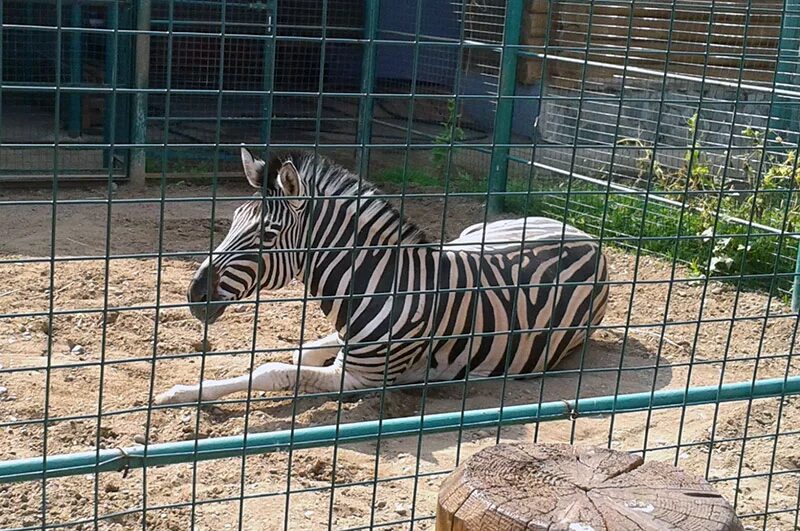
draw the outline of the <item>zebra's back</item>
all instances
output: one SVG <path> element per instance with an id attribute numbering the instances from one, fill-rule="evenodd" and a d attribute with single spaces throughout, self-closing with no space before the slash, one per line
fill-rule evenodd
<path id="1" fill-rule="evenodd" d="M 436 279 L 438 298 L 424 335 L 434 338 L 433 342 L 420 343 L 410 366 L 397 377 L 398 384 L 422 380 L 428 367 L 428 354 L 432 353 L 429 380 L 461 379 L 469 370 L 471 377 L 538 372 L 556 365 L 572 350 L 584 343 L 590 332 L 590 325 L 598 325 L 604 317 L 608 293 L 606 261 L 596 240 L 575 228 L 547 218 L 524 218 L 493 222 L 487 225 L 479 224 L 465 229 L 459 237 L 444 246 L 444 251 L 436 257 L 437 269 Z"/>

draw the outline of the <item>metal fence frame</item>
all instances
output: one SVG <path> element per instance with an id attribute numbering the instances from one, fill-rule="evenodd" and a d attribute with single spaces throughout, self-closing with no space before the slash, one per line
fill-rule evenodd
<path id="1" fill-rule="evenodd" d="M 230 457 L 242 457 L 254 454 L 342 444 L 348 442 L 417 435 L 421 442 L 423 435 L 443 431 L 463 432 L 467 428 L 486 427 L 498 429 L 509 424 L 534 423 L 598 414 L 616 414 L 635 411 L 652 411 L 663 408 L 684 408 L 695 405 L 783 397 L 800 393 L 800 376 L 791 376 L 788 371 L 785 378 L 744 382 L 664 391 L 656 391 L 627 395 L 616 394 L 597 398 L 579 398 L 573 400 L 436 414 L 421 412 L 419 416 L 297 429 L 184 442 L 147 445 L 66 455 L 48 455 L 45 434 L 43 457 L 0 463 L 0 484 L 25 481 L 41 481 L 45 486 L 47 478 L 107 472 Z M 74 105 L 80 94 L 101 94 L 111 102 L 107 123 L 115 123 L 118 99 L 132 99 L 134 122 L 129 142 L 112 128 L 107 142 L 82 144 L 76 149 L 104 149 L 111 160 L 117 152 L 131 151 L 131 181 L 137 185 L 144 185 L 145 152 L 161 152 L 160 198 L 152 200 L 161 205 L 162 217 L 165 204 L 176 199 L 168 199 L 165 192 L 167 147 L 203 147 L 213 151 L 215 187 L 219 176 L 219 163 L 222 151 L 239 145 L 220 138 L 219 120 L 224 90 L 173 90 L 168 83 L 165 89 L 149 89 L 147 75 L 150 40 L 152 35 L 171 36 L 177 31 L 171 27 L 166 31 L 150 29 L 150 0 L 138 0 L 136 29 L 122 29 L 116 16 L 112 18 L 113 29 L 90 30 L 106 35 L 113 44 L 109 53 L 113 56 L 122 35 L 136 40 L 136 62 L 133 86 L 129 88 L 118 84 L 120 69 L 114 66 L 109 73 L 110 86 L 99 88 L 65 87 L 57 75 L 54 87 L 45 88 L 56 94 L 56 116 L 59 112 L 58 95 L 69 88 Z M 445 211 L 448 195 L 485 199 L 487 203 L 484 220 L 503 211 L 509 198 L 520 198 L 527 205 L 531 197 L 550 193 L 533 190 L 531 185 L 536 170 L 543 170 L 566 179 L 567 184 L 564 218 L 568 215 L 570 201 L 586 192 L 572 188 L 577 182 L 590 185 L 607 198 L 600 223 L 601 239 L 610 195 L 615 194 L 642 198 L 645 212 L 652 201 L 674 208 L 682 221 L 689 206 L 651 190 L 641 190 L 584 175 L 573 165 L 568 171 L 537 163 L 534 156 L 518 155 L 521 150 L 538 148 L 512 140 L 511 124 L 515 101 L 522 98 L 515 95 L 517 63 L 519 57 L 534 57 L 549 61 L 575 61 L 559 57 L 547 47 L 538 50 L 520 43 L 519 22 L 525 9 L 523 0 L 509 0 L 506 11 L 503 42 L 500 46 L 478 42 L 425 42 L 416 34 L 415 52 L 424 46 L 485 47 L 495 49 L 502 58 L 492 140 L 486 143 L 460 143 L 451 135 L 446 145 L 448 175 L 456 165 L 454 151 L 460 147 L 490 154 L 489 172 L 485 192 L 457 192 L 445 195 Z M 169 96 L 182 93 L 204 93 L 217 98 L 217 136 L 214 143 L 181 145 L 169 142 L 169 102 L 166 111 L 166 123 L 163 143 L 148 142 L 146 137 L 147 97 L 154 94 Z M 415 94 L 375 94 L 374 81 L 376 46 L 387 42 L 378 37 L 379 0 L 367 0 L 365 37 L 357 41 L 364 45 L 362 85 L 358 94 L 349 94 L 359 100 L 358 137 L 355 142 L 335 146 L 356 150 L 359 156 L 356 167 L 364 174 L 369 173 L 371 154 L 377 149 L 431 149 L 443 146 L 433 140 L 412 142 L 410 131 L 405 141 L 396 144 L 376 143 L 372 141 L 373 108 L 375 97 L 415 99 Z M 779 75 L 771 88 L 755 87 L 772 93 L 774 117 L 780 124 L 797 123 L 797 105 L 786 102 L 800 99 L 800 93 L 789 86 L 797 74 L 796 45 L 800 22 L 800 1 L 786 0 L 786 11 L 780 49 Z M 772 235 L 780 239 L 800 239 L 800 233 L 763 225 L 718 211 L 715 223 L 721 220 L 747 227 L 746 242 L 758 236 Z M 53 212 L 63 203 L 80 204 L 93 202 L 81 200 L 59 201 L 59 148 L 68 149 L 72 146 L 59 143 L 59 128 L 56 122 L 53 146 L 31 143 L 30 148 L 53 147 L 53 172 L 52 199 L 37 202 L 52 206 Z M 55 315 L 64 314 L 54 308 L 53 289 L 56 263 L 66 260 L 54 254 L 47 258 L 0 260 L 0 265 L 42 262 L 50 264 L 50 304 L 47 312 L 39 316 L 48 318 L 51 324 Z M 793 278 L 792 312 L 800 312 L 800 247 L 797 270 L 787 278 Z M 88 28 L 68 29 L 59 18 L 56 30 L 59 46 L 77 41 L 63 37 Z M 282 92 L 272 89 L 264 91 L 239 91 L 245 94 L 263 98 L 266 108 L 270 108 L 272 99 Z M 106 268 L 104 308 L 92 309 L 104 315 L 109 312 L 108 290 L 109 230 L 105 254 Z M 115 175 L 112 167 L 107 174 L 108 198 L 94 201 L 112 208 Z M 525 174 L 528 189 L 516 190 L 509 187 L 509 176 L 516 172 Z M 156 255 L 130 255 L 134 257 L 151 256 L 161 262 L 164 258 L 193 255 L 197 253 L 165 253 L 161 247 Z M 270 116 L 268 112 L 261 146 L 270 146 Z M 455 92 L 438 98 L 458 101 L 476 97 Z M 51 421 L 46 398 L 44 418 L 29 420 L 46 426 Z M 639 69 L 640 73 L 667 78 L 675 74 Z M 629 238 L 639 255 L 642 251 L 642 236 Z M 273 45 L 279 38 L 275 33 L 257 38 Z M 29 87 L 3 84 L 3 91 L 22 91 Z M 53 344 L 48 344 L 47 378 L 52 369 L 51 358 Z M 623 74 L 637 71 L 636 67 L 625 65 L 618 68 Z M 51 229 L 53 250 L 57 228 L 54 214 Z M 409 523 L 431 517 L 412 513 Z M 441 384 L 429 383 L 422 388 L 423 395 L 431 388 Z M 712 79 L 692 79 L 701 83 L 721 83 Z M 728 279 L 740 283 L 745 276 L 740 274 Z M 321 97 L 322 81 L 318 93 L 310 92 L 304 95 Z M 245 401 L 248 408 L 259 400 L 249 398 Z M 319 151 L 322 147 L 318 136 L 313 149 Z M 103 403 L 97 408 L 98 430 Z M 61 70 L 61 58 L 56 56 L 56 71 Z M 419 462 L 412 478 L 420 479 Z M 416 17 L 419 21 L 422 3 L 418 1 Z M 155 309 L 164 308 L 157 295 Z M 56 7 L 61 8 L 66 0 L 55 0 Z M 0 207 L 20 203 L 0 201 Z M 112 2 L 116 15 L 121 2 Z M 0 368 L 0 376 L 14 370 Z M 10 422 L 0 426 L 16 426 L 21 422 Z M 407 156 L 403 165 L 407 171 L 409 164 Z M 321 43 L 332 40 L 322 35 Z M 7 313 L 0 318 L 20 315 Z M 141 408 L 150 415 L 151 407 Z M 776 97 L 785 99 L 776 105 Z M 213 236 L 207 254 L 213 248 Z M 778 278 L 777 266 L 772 276 Z M 123 200 L 134 204 L 140 200 Z M 47 492 L 43 487 L 43 503 Z M 74 129 L 74 118 L 69 128 Z"/>

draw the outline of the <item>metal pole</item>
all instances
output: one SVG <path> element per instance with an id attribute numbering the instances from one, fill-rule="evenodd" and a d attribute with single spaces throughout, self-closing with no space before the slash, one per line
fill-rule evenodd
<path id="1" fill-rule="evenodd" d="M 406 437 L 420 433 L 434 433 L 566 419 L 578 416 L 642 411 L 776 397 L 800 394 L 800 376 L 708 386 L 586 398 L 575 401 L 559 401 L 389 419 L 287 430 L 206 439 L 148 445 L 146 456 L 144 446 L 48 456 L 45 462 L 41 457 L 0 462 L 0 484 L 64 476 L 69 476 L 225 458 L 302 448 L 322 447 L 339 444 L 373 440 L 377 437 Z"/>
<path id="2" fill-rule="evenodd" d="M 785 0 L 785 6 L 782 20 L 779 47 L 779 53 L 776 70 L 777 84 L 793 87 L 798 84 L 798 70 L 800 66 L 800 0 Z M 775 116 L 777 125 L 776 129 L 791 133 L 795 132 L 797 119 L 797 100 L 788 101 L 784 96 L 781 102 L 775 105 Z M 795 142 L 797 137 L 785 140 Z"/>
<path id="3" fill-rule="evenodd" d="M 261 144 L 265 146 L 267 145 L 271 136 L 271 124 L 273 100 L 272 93 L 274 89 L 273 68 L 276 52 L 276 42 L 275 38 L 277 31 L 277 1 L 273 1 L 266 4 L 266 7 L 269 11 L 267 23 L 267 34 L 274 38 L 265 40 L 263 51 L 263 62 L 262 87 L 264 94 L 262 97 L 262 121 L 260 135 Z"/>
<path id="4" fill-rule="evenodd" d="M 796 86 L 798 81 L 798 70 L 800 66 L 800 0 L 785 0 L 784 14 L 782 19 L 778 61 L 776 71 L 777 83 L 787 86 Z M 786 140 L 793 143 L 797 142 L 798 100 L 787 101 L 787 97 L 781 97 L 782 102 L 774 105 L 777 128 L 783 132 Z M 792 292 L 792 312 L 800 312 L 800 246 L 798 246 Z"/>
<path id="5" fill-rule="evenodd" d="M 103 81 L 106 86 L 112 86 L 112 80 L 114 72 L 114 65 L 117 64 L 119 78 L 118 47 L 119 36 L 112 33 L 106 37 L 106 44 L 104 63 L 104 79 Z M 111 110 L 111 106 L 116 103 L 117 97 L 109 94 L 104 97 L 104 101 L 103 144 L 109 144 L 112 137 L 117 138 L 115 130 L 113 135 L 112 130 L 116 127 L 116 123 L 117 114 Z M 108 11 L 107 26 L 112 29 L 119 29 L 119 6 L 109 6 Z M 110 149 L 103 149 L 103 161 L 104 167 L 110 168 L 113 176 L 113 161 Z M 114 120 L 111 119 L 114 114 Z"/>
<path id="6" fill-rule="evenodd" d="M 133 106 L 132 143 L 136 145 L 145 143 L 147 127 L 147 94 L 139 91 L 148 88 L 150 59 L 150 37 L 149 32 L 151 24 L 151 0 L 138 0 L 138 7 L 136 15 L 136 27 L 139 32 L 136 36 L 135 53 L 135 74 L 134 85 L 137 90 L 134 96 Z M 134 147 L 131 154 L 130 173 L 131 184 L 137 187 L 145 186 L 146 160 L 146 149 L 138 147 Z"/>
<path id="7" fill-rule="evenodd" d="M 505 197 L 501 194 L 507 191 L 507 178 L 510 150 L 507 146 L 511 139 L 517 70 L 518 50 L 524 6 L 524 0 L 509 0 L 506 8 L 503 38 L 500 79 L 498 91 L 498 99 L 494 127 L 493 143 L 488 186 L 489 195 L 488 202 L 489 214 L 496 214 L 504 210 Z"/>
<path id="8" fill-rule="evenodd" d="M 377 36 L 379 19 L 380 0 L 366 0 L 365 7 L 364 53 L 362 59 L 361 86 L 361 92 L 364 96 L 361 102 L 357 135 L 357 143 L 361 145 L 360 151 L 357 155 L 358 165 L 360 175 L 366 175 L 369 165 L 369 150 L 367 146 L 371 141 L 372 137 L 373 101 L 372 93 L 374 88 L 375 76 L 376 48 L 374 41 Z"/>
<path id="9" fill-rule="evenodd" d="M 792 312 L 796 313 L 800 313 L 800 244 L 799 242 L 796 258 L 795 271 L 793 283 L 792 294 L 791 308 Z"/>
<path id="10" fill-rule="evenodd" d="M 76 29 L 81 27 L 81 7 L 79 2 L 75 1 L 70 7 L 72 32 L 70 38 L 70 82 L 73 87 L 77 87 L 81 84 L 82 72 L 81 59 L 82 61 L 81 33 Z M 69 97 L 68 135 L 72 138 L 80 137 L 82 126 L 82 98 L 80 92 L 73 92 Z"/>

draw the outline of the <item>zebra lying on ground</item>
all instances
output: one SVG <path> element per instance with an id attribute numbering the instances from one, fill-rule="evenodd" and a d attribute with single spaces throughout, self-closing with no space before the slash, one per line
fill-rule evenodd
<path id="1" fill-rule="evenodd" d="M 575 228 L 547 218 L 531 217 L 472 226 L 449 244 L 434 243 L 387 202 L 374 196 L 378 190 L 347 170 L 313 154 L 297 154 L 265 164 L 243 147 L 241 155 L 247 181 L 266 195 L 242 205 L 235 211 L 229 232 L 211 256 L 200 266 L 187 290 L 193 316 L 210 325 L 224 312 L 227 303 L 247 298 L 258 289 L 277 290 L 296 278 L 305 283 L 310 296 L 321 297 L 321 307 L 337 333 L 306 344 L 292 355 L 295 365 L 271 362 L 257 367 L 250 375 L 202 383 L 202 400 L 212 400 L 251 388 L 256 391 L 299 389 L 318 393 L 424 381 L 426 370 L 430 381 L 508 374 L 521 375 L 552 368 L 583 342 L 605 315 L 608 292 L 606 260 L 595 240 Z M 156 397 L 156 404 L 198 401 L 201 385 L 178 385 Z"/>

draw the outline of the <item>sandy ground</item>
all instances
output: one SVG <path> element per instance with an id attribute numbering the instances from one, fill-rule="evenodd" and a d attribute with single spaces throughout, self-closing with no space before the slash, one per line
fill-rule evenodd
<path id="1" fill-rule="evenodd" d="M 0 460 L 54 454 L 132 445 L 144 435 L 149 416 L 149 441 L 160 442 L 240 434 L 245 430 L 264 431 L 414 415 L 420 412 L 439 412 L 575 398 L 686 387 L 798 374 L 798 364 L 788 356 L 796 328 L 787 306 L 758 292 L 736 292 L 732 286 L 699 283 L 685 270 L 657 259 L 609 249 L 612 278 L 624 283 L 613 288 L 605 325 L 615 327 L 597 332 L 583 357 L 574 354 L 562 368 L 591 368 L 579 377 L 575 372 L 525 382 L 456 384 L 423 392 L 399 390 L 340 401 L 308 397 L 294 402 L 283 394 L 258 394 L 248 413 L 245 403 L 229 403 L 199 411 L 189 408 L 144 412 L 151 393 L 196 380 L 203 365 L 207 377 L 235 376 L 249 370 L 254 328 L 254 305 L 235 307 L 207 332 L 211 351 L 239 353 L 199 357 L 203 328 L 180 304 L 197 261 L 194 257 L 134 258 L 159 249 L 174 253 L 209 249 L 211 202 L 165 203 L 162 222 L 159 202 L 112 205 L 109 254 L 123 258 L 57 262 L 52 283 L 54 310 L 72 312 L 54 317 L 51 328 L 46 317 L 24 314 L 49 311 L 51 266 L 46 262 L 19 264 L 14 259 L 50 256 L 52 217 L 49 205 L 0 206 L 0 363 L 0 385 L 8 389 L 0 402 Z M 0 528 L 65 524 L 67 529 L 88 529 L 97 515 L 102 529 L 161 529 L 244 529 L 248 530 L 354 528 L 409 529 L 413 517 L 415 529 L 431 529 L 438 485 L 459 460 L 496 441 L 497 430 L 482 429 L 339 446 L 149 469 L 146 475 L 140 470 L 48 480 L 43 501 L 42 482 L 0 485 Z M 670 461 L 712 480 L 749 525 L 769 529 L 793 529 L 798 505 L 800 442 L 794 430 L 800 420 L 800 400 L 788 398 L 636 413 L 589 417 L 502 428 L 500 440 L 572 441 L 634 451 L 646 450 L 646 458 Z M 303 287 L 297 283 L 278 293 L 263 293 L 256 329 L 256 362 L 289 359 L 284 351 L 298 343 L 305 314 L 305 341 L 332 331 L 316 305 L 284 300 L 303 297 Z M 64 205 L 57 207 L 56 255 L 102 257 L 106 252 L 107 205 Z M 464 200 L 450 200 L 444 234 L 449 238 L 480 218 L 481 205 Z M 434 199 L 407 201 L 406 214 L 438 237 L 443 209 Z M 209 188 L 177 184 L 166 187 L 167 198 L 208 196 Z M 216 238 L 220 238 L 238 201 L 216 203 Z M 0 192 L 0 200 L 49 200 L 49 191 L 10 191 Z M 100 188 L 63 190 L 60 199 L 103 198 Z M 157 188 L 139 195 L 122 187 L 114 199 L 158 198 Z M 220 196 L 247 196 L 249 189 L 234 184 L 223 186 Z M 48 385 L 46 443 L 42 422 Z M 109 311 L 105 319 L 102 312 L 106 282 Z M 748 515 L 769 512 L 767 519 Z"/>

